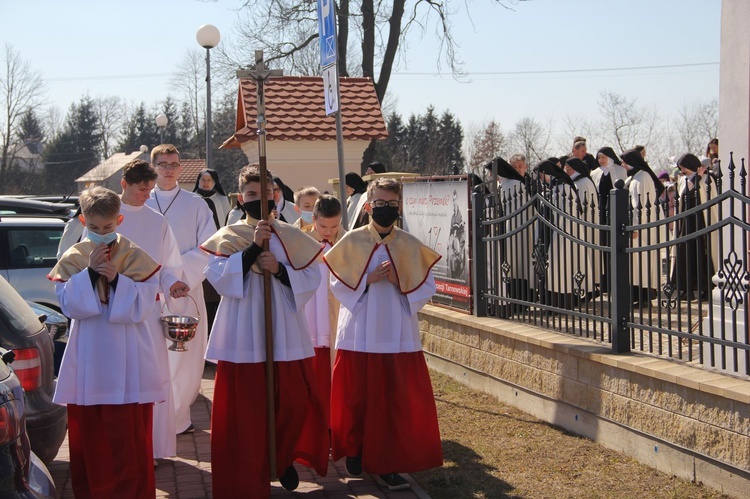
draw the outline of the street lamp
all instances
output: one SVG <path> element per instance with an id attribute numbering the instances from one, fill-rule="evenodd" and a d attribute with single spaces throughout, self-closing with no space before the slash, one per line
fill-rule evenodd
<path id="1" fill-rule="evenodd" d="M 210 49 L 218 45 L 220 41 L 220 32 L 214 25 L 206 24 L 200 27 L 196 34 L 196 39 L 201 46 L 206 49 L 206 87 L 207 91 L 206 112 L 206 168 L 212 168 L 212 155 L 211 142 L 212 134 L 211 111 L 210 63 Z"/>
<path id="2" fill-rule="evenodd" d="M 164 133 L 165 129 L 169 122 L 169 121 L 166 115 L 162 113 L 156 117 L 156 124 L 159 129 L 160 139 L 160 143 L 163 144 L 164 142 Z"/>

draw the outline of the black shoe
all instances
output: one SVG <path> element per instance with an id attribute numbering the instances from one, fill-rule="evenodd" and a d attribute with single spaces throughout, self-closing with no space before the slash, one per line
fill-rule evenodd
<path id="1" fill-rule="evenodd" d="M 410 488 L 410 484 L 399 474 L 395 473 L 388 474 L 379 475 L 381 479 L 388 485 L 389 490 L 395 491 L 396 490 L 401 490 Z"/>
<path id="2" fill-rule="evenodd" d="M 193 433 L 196 431 L 194 425 L 191 423 L 185 430 L 178 434 L 183 435 Z"/>
<path id="3" fill-rule="evenodd" d="M 347 472 L 350 476 L 359 477 L 362 473 L 362 459 L 361 454 L 360 456 L 350 457 L 346 457 L 345 465 Z"/>
<path id="4" fill-rule="evenodd" d="M 298 474 L 294 466 L 290 466 L 285 469 L 284 473 L 279 479 L 279 481 L 285 490 L 291 491 L 295 490 L 299 484 L 299 479 Z"/>

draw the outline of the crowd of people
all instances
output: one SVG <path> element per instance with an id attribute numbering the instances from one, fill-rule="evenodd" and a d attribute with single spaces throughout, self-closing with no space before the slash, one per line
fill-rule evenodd
<path id="1" fill-rule="evenodd" d="M 674 159 L 674 169 L 656 174 L 647 163 L 645 147 L 637 146 L 618 155 L 611 147 L 600 147 L 595 156 L 588 153 L 586 138 L 575 137 L 570 155 L 542 160 L 530 172 L 524 154 L 515 154 L 506 161 L 499 156 L 486 166 L 497 173 L 499 206 L 506 218 L 524 203 L 516 200 L 539 191 L 549 203 L 537 207 L 548 224 L 541 224 L 535 229 L 519 230 L 528 222 L 535 208 L 530 205 L 506 221 L 503 230 L 511 235 L 505 238 L 502 260 L 508 264 L 501 271 L 507 274 L 503 279 L 505 296 L 522 301 L 534 301 L 534 289 L 543 301 L 553 306 L 570 309 L 583 302 L 610 291 L 608 275 L 610 257 L 607 252 L 600 252 L 572 242 L 571 235 L 594 245 L 610 246 L 609 231 L 576 226 L 563 212 L 588 223 L 610 226 L 610 193 L 620 180 L 629 194 L 631 224 L 636 226 L 655 221 L 658 210 L 660 219 L 693 209 L 716 195 L 714 176 L 718 174 L 718 139 L 712 139 L 708 145 L 705 158 L 701 159 L 688 152 Z M 662 266 L 660 250 L 645 250 L 632 259 L 632 303 L 645 305 L 657 296 L 659 286 L 669 280 L 679 299 L 708 301 L 718 257 L 717 233 L 692 237 L 669 248 L 666 254 L 668 265 Z M 684 238 L 718 221 L 717 205 L 709 209 L 699 211 L 693 216 L 679 217 L 668 225 L 668 235 L 657 234 L 657 226 L 631 232 L 630 247 L 645 248 L 667 238 Z M 536 245 L 544 248 L 547 261 L 559 264 L 549 265 L 537 276 L 530 257 Z M 507 316 L 522 308 L 510 305 L 503 313 Z M 532 182 L 532 173 L 539 183 Z"/>
<path id="2" fill-rule="evenodd" d="M 357 174 L 347 174 L 348 206 L 310 186 L 293 191 L 270 173 L 264 180 L 259 165 L 248 165 L 239 173 L 237 203 L 233 210 L 215 170 L 201 171 L 192 192 L 179 187 L 180 153 L 173 145 L 163 144 L 152 149 L 150 163 L 135 159 L 124 166 L 119 194 L 103 187 L 92 187 L 80 193 L 80 216 L 69 222 L 56 265 L 51 272 L 62 311 L 72 319 L 70 339 L 62 361 L 54 400 L 68 407 L 71 480 L 76 497 L 155 497 L 154 468 L 160 459 L 176 456 L 176 435 L 195 431 L 189 407 L 196 400 L 206 360 L 217 363 L 211 422 L 212 483 L 214 497 L 270 497 L 270 476 L 277 476 L 283 487 L 292 491 L 300 484 L 294 461 L 326 476 L 329 457 L 345 460 L 346 469 L 353 477 L 365 472 L 377 474 L 392 491 L 410 486 L 400 474 L 443 465 L 436 409 L 417 324 L 417 313 L 437 290 L 431 269 L 441 257 L 396 225 L 401 211 L 401 183 L 383 176 L 366 184 Z M 192 305 L 200 317 L 206 317 L 207 305 L 214 308 L 210 321 L 201 320 L 186 352 L 168 350 L 159 319 L 165 311 L 186 315 Z M 267 400 L 265 311 L 271 314 L 273 349 L 273 400 Z M 266 404 L 274 404 L 275 462 L 270 462 Z M 343 208 L 350 210 L 352 221 L 346 229 L 341 224 Z M 261 184 L 267 184 L 267 206 L 262 206 Z"/>

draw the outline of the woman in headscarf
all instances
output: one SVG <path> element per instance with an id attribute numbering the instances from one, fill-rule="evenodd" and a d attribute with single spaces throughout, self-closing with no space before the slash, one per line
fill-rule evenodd
<path id="1" fill-rule="evenodd" d="M 278 177 L 273 177 L 274 182 L 273 195 L 274 193 L 275 210 L 279 219 L 287 223 L 292 224 L 300 217 L 294 208 L 294 191 L 289 187 Z"/>
<path id="2" fill-rule="evenodd" d="M 217 229 L 223 227 L 226 223 L 228 214 L 230 210 L 230 204 L 227 195 L 221 185 L 218 174 L 214 169 L 206 169 L 200 172 L 196 180 L 195 187 L 193 191 L 202 197 L 207 203 L 213 214 Z"/>
<path id="3" fill-rule="evenodd" d="M 629 192 L 632 215 L 632 223 L 635 227 L 655 220 L 658 207 L 658 201 L 665 188 L 638 150 L 634 148 L 624 152 L 621 156 L 621 160 L 627 171 L 628 178 L 625 185 Z M 632 254 L 632 300 L 633 304 L 639 303 L 643 306 L 648 306 L 648 302 L 657 297 L 657 290 L 660 284 L 659 250 L 651 250 Z M 658 229 L 654 227 L 646 230 L 638 230 L 632 233 L 631 247 L 636 248 L 656 244 L 658 236 Z M 650 216 L 647 215 L 647 207 L 650 203 Z"/>
<path id="4" fill-rule="evenodd" d="M 347 211 L 348 230 L 352 230 L 366 199 L 367 184 L 358 174 L 351 172 L 345 175 L 345 180 L 346 190 L 348 197 L 346 205 Z"/>

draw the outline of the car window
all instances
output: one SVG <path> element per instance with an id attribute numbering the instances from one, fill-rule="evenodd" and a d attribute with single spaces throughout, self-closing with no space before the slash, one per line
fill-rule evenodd
<path id="1" fill-rule="evenodd" d="M 58 228 L 14 227 L 7 229 L 7 250 L 9 257 L 9 268 L 53 267 L 57 261 L 56 254 L 60 239 L 62 235 L 63 227 Z"/>
<path id="2" fill-rule="evenodd" d="M 24 300 L 10 285 L 4 278 L 0 277 L 0 317 L 11 329 L 21 331 L 30 331 L 37 332 L 40 328 L 40 323 L 38 318 Z"/>

